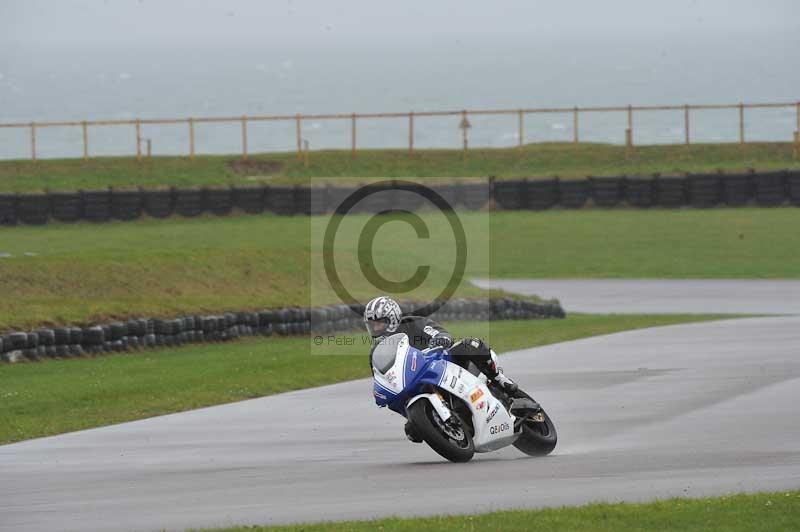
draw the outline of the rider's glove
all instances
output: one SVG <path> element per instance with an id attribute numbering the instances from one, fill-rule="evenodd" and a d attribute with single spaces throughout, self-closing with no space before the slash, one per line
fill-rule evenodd
<path id="1" fill-rule="evenodd" d="M 442 347 L 446 349 L 450 348 L 454 342 L 453 337 L 447 333 L 443 332 L 439 332 L 429 340 L 428 347 L 431 348 Z"/>

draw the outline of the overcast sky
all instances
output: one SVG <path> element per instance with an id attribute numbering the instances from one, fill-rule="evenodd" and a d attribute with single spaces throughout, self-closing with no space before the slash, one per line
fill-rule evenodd
<path id="1" fill-rule="evenodd" d="M 614 35 L 648 32 L 735 32 L 744 35 L 749 31 L 771 29 L 783 32 L 800 27 L 800 0 L 493 0 L 237 0 L 211 1 L 189 0 L 0 0 L 0 45 L 23 47 L 35 44 L 61 45 L 87 42 L 104 44 L 222 42 L 272 43 L 293 46 L 312 44 L 362 43 L 367 44 L 416 42 L 461 41 L 480 43 L 489 36 L 512 40 L 557 34 L 562 37 L 580 37 L 590 33 Z"/>

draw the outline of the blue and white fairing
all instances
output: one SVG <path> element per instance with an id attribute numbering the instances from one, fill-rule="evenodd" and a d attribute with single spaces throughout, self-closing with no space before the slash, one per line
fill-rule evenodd
<path id="1" fill-rule="evenodd" d="M 386 406 L 406 417 L 406 401 L 418 394 L 423 384 L 439 384 L 443 378 L 446 368 L 445 360 L 451 358 L 448 353 L 439 351 L 426 357 L 421 351 L 411 346 L 407 334 L 397 334 L 382 339 L 373 352 L 374 397 L 377 405 L 382 407 Z"/>
<path id="2" fill-rule="evenodd" d="M 443 420 L 451 414 L 442 397 L 448 394 L 462 401 L 472 414 L 472 422 L 474 430 L 473 440 L 476 452 L 486 452 L 510 445 L 520 434 L 514 431 L 514 417 L 507 410 L 504 404 L 491 393 L 486 384 L 485 377 L 479 378 L 460 366 L 452 362 L 449 352 L 441 348 L 424 353 L 410 345 L 408 335 L 396 334 L 381 340 L 372 353 L 375 401 L 378 406 L 385 406 L 407 418 L 407 406 L 418 400 L 429 400 Z M 425 384 L 439 391 L 431 394 L 425 391 Z"/>

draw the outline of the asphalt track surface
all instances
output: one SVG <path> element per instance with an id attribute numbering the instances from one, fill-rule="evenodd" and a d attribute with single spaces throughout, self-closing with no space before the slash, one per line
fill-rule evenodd
<path id="1" fill-rule="evenodd" d="M 538 295 L 545 298 L 557 298 L 568 312 L 639 314 L 645 313 L 746 314 L 800 314 L 800 281 L 790 280 L 725 280 L 721 279 L 673 280 L 609 280 L 605 279 L 589 280 L 491 280 L 481 279 L 472 282 L 483 288 L 497 288 L 528 295 Z"/>
<path id="2" fill-rule="evenodd" d="M 643 501 L 672 496 L 704 496 L 732 492 L 799 488 L 800 476 L 800 317 L 784 316 L 670 326 L 596 337 L 503 355 L 504 369 L 547 408 L 559 429 L 559 445 L 552 456 L 529 459 L 513 448 L 478 456 L 469 464 L 448 464 L 426 446 L 404 440 L 401 417 L 372 405 L 370 380 L 360 380 L 0 447 L 0 531 L 184 530 L 189 527 L 282 523 L 483 511 L 578 504 L 593 501 Z"/>

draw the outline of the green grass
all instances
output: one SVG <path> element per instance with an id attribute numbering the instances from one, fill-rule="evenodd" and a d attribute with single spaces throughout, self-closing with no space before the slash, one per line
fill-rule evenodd
<path id="1" fill-rule="evenodd" d="M 13 257 L 0 260 L 0 294 L 14 294 L 0 304 L 0 329 L 52 323 L 90 322 L 136 315 L 169 316 L 181 313 L 252 309 L 340 302 L 324 279 L 320 246 L 311 247 L 312 220 L 307 217 L 242 217 L 154 220 L 98 225 L 84 224 L 0 229 L 0 252 L 12 253 Z M 439 235 L 440 246 L 409 246 L 408 253 L 396 253 L 395 243 L 413 233 L 407 225 L 395 223 L 385 229 L 397 236 L 380 238 L 375 247 L 375 263 L 381 273 L 394 279 L 407 278 L 420 261 L 431 262 L 430 253 L 445 253 L 444 233 Z M 363 301 L 375 296 L 376 289 L 364 282 L 356 252 L 357 244 L 354 234 L 366 217 L 348 217 L 337 240 L 337 268 L 345 284 Z M 408 295 L 417 299 L 434 297 L 446 283 L 452 267 L 438 260 L 426 284 Z M 486 294 L 465 282 L 458 291 L 461 296 Z M 475 224 L 485 237 L 489 220 Z M 321 232 L 324 219 L 315 218 L 314 232 Z"/>
<path id="2" fill-rule="evenodd" d="M 341 336 L 353 338 L 353 346 L 324 345 L 317 348 L 309 337 L 293 338 L 246 339 L 235 343 L 188 346 L 178 348 L 66 360 L 51 360 L 33 364 L 0 365 L 0 444 L 139 419 L 369 376 L 368 358 L 369 338 L 357 334 Z M 447 325 L 456 336 L 472 335 L 484 337 L 500 352 L 632 329 L 720 318 L 712 316 L 658 316 L 572 315 L 562 320 L 486 322 L 460 322 Z M 372 401 L 367 394 L 363 400 Z"/>
<path id="3" fill-rule="evenodd" d="M 319 246 L 312 246 L 311 233 L 319 234 L 327 218 L 258 216 L 216 218 L 145 220 L 129 223 L 54 225 L 39 227 L 0 228 L 0 251 L 14 255 L 0 260 L 0 330 L 45 324 L 82 323 L 145 315 L 158 316 L 337 302 L 322 273 Z M 791 208 L 771 209 L 746 208 L 702 210 L 637 210 L 464 213 L 459 215 L 468 236 L 467 277 L 621 278 L 800 278 L 800 210 Z M 407 278 L 419 264 L 433 263 L 429 282 L 411 295 L 418 298 L 434 296 L 452 272 L 452 236 L 435 214 L 422 214 L 431 227 L 431 240 L 419 240 L 408 225 L 393 221 L 382 228 L 375 245 L 375 262 L 379 272 L 393 279 Z M 362 301 L 374 296 L 376 289 L 361 279 L 355 235 L 368 217 L 350 216 L 337 239 L 337 267 L 344 282 Z M 485 293 L 463 282 L 459 295 L 473 296 Z"/>
<path id="4" fill-rule="evenodd" d="M 492 243 L 491 275 L 500 278 L 746 278 L 800 279 L 800 209 L 746 209 L 618 211 L 554 211 L 538 214 L 492 213 L 492 236 L 498 236 Z"/>
<path id="5" fill-rule="evenodd" d="M 212 530 L 214 532 L 308 532 L 325 531 L 372 532 L 378 530 L 389 532 L 459 531 L 480 532 L 541 530 L 551 532 L 585 531 L 590 532 L 644 531 L 651 532 L 699 532 L 716 531 L 737 532 L 790 531 L 800 529 L 800 490 L 769 493 L 741 494 L 695 499 L 678 498 L 643 504 L 620 503 L 614 504 L 592 504 L 583 506 L 536 510 L 502 511 L 476 515 L 446 516 L 407 519 L 393 518 L 368 521 L 354 521 L 280 527 L 236 527 Z"/>
<path id="6" fill-rule="evenodd" d="M 12 160 L 0 161 L 0 192 L 28 192 L 45 190 L 71 190 L 112 187 L 117 188 L 175 186 L 223 186 L 262 183 L 297 183 L 313 178 L 327 178 L 350 183 L 369 177 L 445 177 L 449 178 L 498 176 L 499 178 L 560 176 L 566 178 L 607 175 L 642 175 L 726 170 L 739 171 L 751 167 L 765 170 L 799 166 L 792 143 L 752 143 L 741 149 L 737 144 L 717 144 L 640 146 L 629 154 L 623 146 L 593 143 L 547 143 L 527 145 L 522 149 L 473 149 L 464 163 L 462 150 L 419 150 L 411 157 L 406 150 L 360 150 L 356 159 L 352 159 L 349 150 L 312 152 L 308 169 L 293 153 L 270 153 L 251 156 L 251 163 L 268 162 L 266 167 L 254 166 L 238 172 L 228 164 L 239 156 L 199 156 L 193 161 L 186 157 L 156 157 L 139 161 L 132 157 L 104 157 L 87 160 L 77 159 Z"/>

